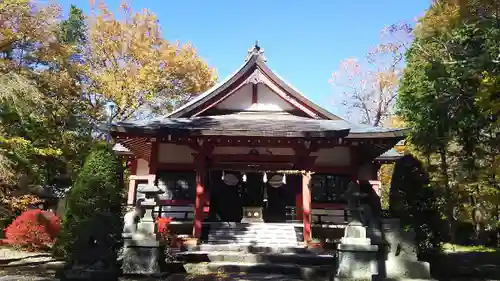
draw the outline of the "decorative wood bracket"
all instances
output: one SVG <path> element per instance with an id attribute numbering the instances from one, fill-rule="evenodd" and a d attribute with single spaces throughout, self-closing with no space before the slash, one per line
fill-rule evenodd
<path id="1" fill-rule="evenodd" d="M 246 79 L 245 84 L 254 84 L 265 83 L 266 80 L 264 76 L 260 70 L 257 69 Z"/>
<path id="2" fill-rule="evenodd" d="M 196 140 L 199 147 L 202 147 L 204 142 L 204 139 L 202 138 L 197 138 L 197 140 Z"/>
<path id="3" fill-rule="evenodd" d="M 306 140 L 305 142 L 304 140 L 304 145 L 307 150 L 309 150 L 311 146 L 311 141 L 310 140 Z"/>

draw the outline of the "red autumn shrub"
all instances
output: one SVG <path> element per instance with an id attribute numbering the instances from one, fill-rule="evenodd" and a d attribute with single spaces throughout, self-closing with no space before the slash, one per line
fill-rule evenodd
<path id="1" fill-rule="evenodd" d="M 169 231 L 168 226 L 172 220 L 172 218 L 168 217 L 162 217 L 157 219 L 157 224 L 158 232 L 161 233 L 167 232 Z"/>
<path id="2" fill-rule="evenodd" d="M 22 212 L 6 229 L 5 232 L 6 237 L 5 241 L 10 245 L 21 247 L 31 250 L 47 249 L 52 245 L 60 230 L 60 223 L 58 218 L 51 212 L 44 211 L 37 209 L 33 209 Z"/>
<path id="3" fill-rule="evenodd" d="M 158 218 L 157 221 L 157 227 L 160 238 L 161 239 L 165 242 L 167 246 L 172 247 L 176 247 L 177 245 L 177 237 L 168 227 L 170 223 L 173 219 L 169 217 L 164 217 L 162 218 Z"/>

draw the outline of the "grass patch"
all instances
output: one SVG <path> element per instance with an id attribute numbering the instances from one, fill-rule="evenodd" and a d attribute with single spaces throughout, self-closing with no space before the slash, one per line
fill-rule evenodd
<path id="1" fill-rule="evenodd" d="M 456 245 L 448 243 L 443 244 L 443 250 L 450 252 L 496 252 L 500 250 L 497 248 L 492 247 L 488 247 L 481 245 L 474 245 L 468 246 L 460 245 Z"/>

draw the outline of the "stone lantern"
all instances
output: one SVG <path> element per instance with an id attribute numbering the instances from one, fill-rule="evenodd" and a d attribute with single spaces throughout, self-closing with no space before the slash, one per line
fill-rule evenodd
<path id="1" fill-rule="evenodd" d="M 124 240 L 124 248 L 122 269 L 125 274 L 136 274 L 153 275 L 161 273 L 160 263 L 164 262 L 161 250 L 162 248 L 161 242 L 159 241 L 156 220 L 153 214 L 155 207 L 159 205 L 159 200 L 158 195 L 163 192 L 155 185 L 139 185 L 137 192 L 144 194 L 145 197 L 139 207 L 143 209 L 143 216 L 138 223 L 134 233 L 131 234 L 130 239 Z"/>

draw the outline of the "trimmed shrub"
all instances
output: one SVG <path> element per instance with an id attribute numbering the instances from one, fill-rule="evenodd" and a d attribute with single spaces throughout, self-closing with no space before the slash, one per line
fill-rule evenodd
<path id="1" fill-rule="evenodd" d="M 118 251 L 121 246 L 123 224 L 121 216 L 124 187 L 122 176 L 122 165 L 120 161 L 108 146 L 100 145 L 92 150 L 85 163 L 74 185 L 68 194 L 65 214 L 63 218 L 61 233 L 55 247 L 54 254 L 66 258 L 69 263 L 92 264 L 99 262 L 107 266 L 113 266 L 116 262 Z"/>
<path id="2" fill-rule="evenodd" d="M 181 244 L 175 233 L 170 230 L 169 225 L 171 221 L 172 223 L 172 218 L 168 217 L 157 218 L 157 226 L 159 237 L 163 244 L 164 250 L 164 257 L 166 262 L 172 262 L 176 260 L 176 255 L 173 253 L 172 248 L 180 248 Z"/>
<path id="3" fill-rule="evenodd" d="M 5 243 L 18 247 L 21 247 L 30 250 L 38 250 L 47 249 L 53 245 L 54 241 L 58 234 L 60 229 L 59 219 L 53 213 L 36 209 L 32 209 L 24 212 L 19 216 L 6 228 L 5 233 L 6 236 Z"/>
<path id="4" fill-rule="evenodd" d="M 406 155 L 396 161 L 391 183 L 390 196 L 390 215 L 399 218 L 402 227 L 415 233 L 415 240 L 419 256 L 423 257 L 434 254 L 440 251 L 443 238 L 442 223 L 438 206 L 437 198 L 439 197 L 434 188 L 430 186 L 429 182 L 428 175 L 420 161 L 411 155 Z"/>
<path id="5" fill-rule="evenodd" d="M 160 239 L 164 242 L 166 246 L 171 247 L 178 247 L 177 242 L 177 238 L 175 234 L 169 229 L 169 225 L 173 220 L 172 218 L 168 217 L 157 218 L 157 227 Z"/>

